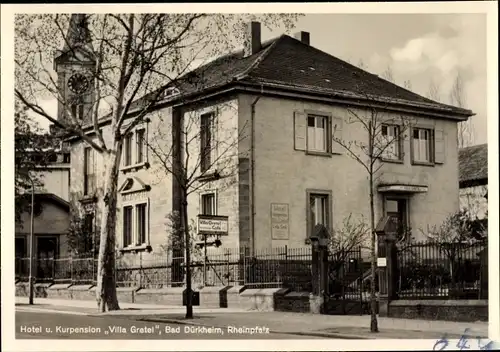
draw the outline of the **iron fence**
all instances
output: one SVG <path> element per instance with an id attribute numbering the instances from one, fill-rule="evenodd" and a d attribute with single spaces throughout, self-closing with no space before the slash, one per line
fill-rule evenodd
<path id="1" fill-rule="evenodd" d="M 396 261 L 396 290 L 399 297 L 406 299 L 446 298 L 461 299 L 476 299 L 483 296 L 487 288 L 487 270 L 482 253 L 486 252 L 487 244 L 480 243 L 464 245 L 460 244 L 438 246 L 427 243 L 414 243 L 398 250 Z M 194 253 L 191 263 L 192 281 L 193 287 L 244 285 L 249 288 L 288 288 L 294 291 L 312 291 L 312 247 L 291 248 L 284 247 L 257 250 L 252 253 L 249 248 L 211 248 L 204 254 Z M 117 255 L 115 273 L 117 285 L 122 287 L 133 286 L 143 288 L 157 288 L 183 286 L 185 278 L 185 263 L 183 257 L 173 257 L 166 254 L 150 252 L 131 255 Z M 95 284 L 97 273 L 97 260 L 93 258 L 81 258 L 69 257 L 63 258 L 36 259 L 35 265 L 37 282 L 46 282 L 80 284 Z M 363 285 L 365 274 L 369 270 L 358 249 L 340 259 L 330 255 L 329 259 L 330 291 L 334 295 L 341 291 L 342 296 L 357 297 L 364 289 Z M 16 258 L 16 279 L 27 280 L 29 273 L 29 258 Z"/>
<path id="2" fill-rule="evenodd" d="M 312 251 L 311 247 L 297 248 L 290 248 L 286 246 L 275 248 L 254 251 L 253 255 L 248 248 L 244 249 L 243 263 L 244 285 L 248 287 L 259 288 L 264 288 L 279 287 L 291 289 L 295 291 L 310 291 L 312 282 L 311 270 L 312 260 Z"/>
<path id="3" fill-rule="evenodd" d="M 481 262 L 481 258 L 487 249 L 487 243 L 475 243 L 471 244 L 459 243 L 442 244 L 426 243 L 413 243 L 398 250 L 397 256 L 396 287 L 398 298 L 413 299 L 477 299 L 482 296 L 480 287 L 484 287 L 484 282 L 488 277 L 480 272 L 486 268 Z"/>

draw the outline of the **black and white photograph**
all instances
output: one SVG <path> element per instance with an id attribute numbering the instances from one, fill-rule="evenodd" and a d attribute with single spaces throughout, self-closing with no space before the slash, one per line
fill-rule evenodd
<path id="1" fill-rule="evenodd" d="M 11 351 L 98 350 L 418 350 L 499 349 L 498 128 L 498 3 L 490 1 L 469 2 L 314 4 L 229 4 L 2 5 L 2 322 L 2 348 Z"/>

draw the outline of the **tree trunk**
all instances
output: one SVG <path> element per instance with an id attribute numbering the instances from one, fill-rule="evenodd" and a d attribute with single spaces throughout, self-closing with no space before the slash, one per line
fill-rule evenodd
<path id="1" fill-rule="evenodd" d="M 371 332 L 378 332 L 378 324 L 376 310 L 377 306 L 376 291 L 375 281 L 376 277 L 376 268 L 377 264 L 376 255 L 377 255 L 375 246 L 376 242 L 375 221 L 374 201 L 373 184 L 373 174 L 371 171 L 370 176 L 370 218 L 371 240 L 371 276 L 372 278 L 370 287 L 371 295 L 371 317 L 370 328 Z"/>
<path id="2" fill-rule="evenodd" d="M 99 312 L 111 311 L 120 309 L 118 301 L 116 289 L 115 268 L 116 219 L 117 207 L 117 187 L 120 157 L 122 145 L 121 142 L 117 142 L 114 150 L 117 152 L 107 152 L 103 154 L 106 171 L 105 174 L 105 185 L 104 200 L 105 204 L 102 210 L 102 217 L 103 225 L 100 230 L 100 240 L 98 260 L 96 298 Z"/>
<path id="3" fill-rule="evenodd" d="M 186 272 L 186 316 L 185 314 L 186 319 L 192 319 L 193 317 L 192 292 L 190 258 L 190 235 L 188 219 L 187 208 L 188 204 L 187 199 L 187 192 L 184 186 L 182 189 L 182 224 L 184 232 L 185 242 L 185 252 L 186 260 L 185 258 Z"/>

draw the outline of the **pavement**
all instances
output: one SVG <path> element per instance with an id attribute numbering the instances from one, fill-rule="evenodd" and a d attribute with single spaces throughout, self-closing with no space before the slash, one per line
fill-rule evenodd
<path id="1" fill-rule="evenodd" d="M 346 339 L 429 339 L 438 340 L 444 337 L 451 339 L 459 339 L 468 328 L 468 336 L 487 338 L 488 334 L 488 324 L 484 322 L 467 323 L 430 320 L 402 319 L 378 317 L 379 333 L 371 333 L 369 329 L 370 319 L 369 315 L 357 316 L 340 316 L 282 312 L 263 312 L 233 308 L 215 308 L 211 309 L 194 307 L 194 318 L 187 320 L 184 316 L 186 307 L 120 303 L 121 310 L 103 313 L 96 312 L 96 301 L 59 300 L 53 299 L 36 298 L 34 306 L 29 306 L 26 297 L 16 297 L 16 312 L 71 314 L 92 317 L 102 317 L 147 323 L 170 324 L 177 326 L 208 327 L 216 327 L 226 329 L 230 327 L 244 328 L 263 327 L 269 330 L 272 334 L 301 336 Z"/>

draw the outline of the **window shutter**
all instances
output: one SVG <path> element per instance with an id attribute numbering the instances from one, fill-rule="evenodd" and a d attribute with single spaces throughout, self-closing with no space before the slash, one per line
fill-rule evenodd
<path id="1" fill-rule="evenodd" d="M 333 117 L 332 120 L 332 130 L 331 137 L 332 135 L 331 142 L 331 147 L 332 154 L 342 154 L 344 150 L 344 148 L 334 140 L 338 139 L 342 140 L 343 136 L 343 122 L 342 118 L 337 117 Z"/>
<path id="2" fill-rule="evenodd" d="M 301 112 L 294 112 L 294 150 L 306 151 L 306 133 L 307 129 L 306 124 L 307 123 L 306 114 Z"/>
<path id="3" fill-rule="evenodd" d="M 444 131 L 441 129 L 436 129 L 434 132 L 434 162 L 437 164 L 443 164 L 445 160 L 445 138 Z"/>
<path id="4" fill-rule="evenodd" d="M 212 163 L 214 164 L 214 168 L 217 170 L 221 170 L 223 167 L 222 162 L 223 164 L 223 160 L 219 160 L 215 162 L 219 156 L 219 144 L 220 142 L 219 137 L 220 139 L 219 132 L 219 122 L 220 109 L 217 107 L 214 111 L 212 126 L 213 126 L 212 131 L 212 138 L 211 145 L 212 149 L 211 153 L 212 157 Z"/>

